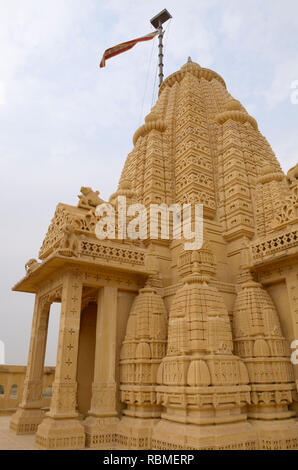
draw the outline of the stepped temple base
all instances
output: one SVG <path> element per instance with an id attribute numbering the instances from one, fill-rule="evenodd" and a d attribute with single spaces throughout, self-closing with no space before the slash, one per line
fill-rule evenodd
<path id="1" fill-rule="evenodd" d="M 124 449 L 129 449 L 152 450 L 152 436 L 153 430 L 157 425 L 160 419 L 141 419 L 137 418 L 123 417 L 120 422 L 117 428 L 118 446 L 117 448 Z"/>
<path id="2" fill-rule="evenodd" d="M 86 447 L 101 449 L 162 450 L 275 450 L 298 449 L 298 423 L 296 419 L 264 421 L 251 420 L 247 422 L 202 426 L 169 422 L 165 420 L 143 419 L 136 419 L 128 417 L 124 417 L 120 420 L 113 418 L 105 418 L 105 419 L 89 417 L 84 424 L 86 435 Z"/>
<path id="3" fill-rule="evenodd" d="M 256 433 L 258 440 L 258 450 L 298 450 L 298 421 L 295 419 L 288 419 L 286 420 L 258 421 L 254 420 L 250 421 Z"/>
<path id="4" fill-rule="evenodd" d="M 296 419 L 274 420 L 269 421 L 253 420 L 237 423 L 201 426 L 170 422 L 166 420 L 146 419 L 137 419 L 128 417 L 118 418 L 98 418 L 90 416 L 82 424 L 76 419 L 67 419 L 55 420 L 51 418 L 45 418 L 39 427 L 36 436 L 36 444 L 39 449 L 44 450 L 82 449 L 86 448 L 110 450 L 120 449 L 131 450 L 298 450 L 298 423 Z M 29 425 L 25 423 L 26 416 L 22 416 L 22 421 L 13 419 L 17 429 L 11 429 L 18 434 L 34 434 L 34 431 L 27 431 Z M 30 425 L 33 430 L 33 424 L 31 419 Z"/>
<path id="5" fill-rule="evenodd" d="M 117 417 L 102 417 L 88 416 L 83 423 L 85 431 L 86 437 L 86 447 L 90 448 L 103 449 L 107 450 L 115 448 L 116 439 L 117 433 L 116 433 L 119 420 Z"/>
<path id="6" fill-rule="evenodd" d="M 199 426 L 187 424 L 171 423 L 163 419 L 154 430 L 152 438 L 152 450 L 170 449 L 185 450 L 254 450 L 258 448 L 256 434 L 252 426 L 247 422 L 227 424 L 223 424 L 206 426 Z"/>

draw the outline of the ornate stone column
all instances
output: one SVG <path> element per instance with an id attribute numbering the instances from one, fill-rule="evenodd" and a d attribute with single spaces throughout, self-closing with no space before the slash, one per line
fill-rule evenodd
<path id="1" fill-rule="evenodd" d="M 83 448 L 85 443 L 85 438 L 83 426 L 78 421 L 78 414 L 76 411 L 76 400 L 77 384 L 76 380 L 78 348 L 82 295 L 82 284 L 79 273 L 71 271 L 64 274 L 62 295 L 59 337 L 57 359 L 55 378 L 53 385 L 53 394 L 50 411 L 39 427 L 36 436 L 36 443 L 40 449 L 74 449 Z"/>
<path id="2" fill-rule="evenodd" d="M 85 420 L 84 424 L 86 435 L 86 446 L 98 448 L 102 445 L 105 449 L 113 446 L 113 436 L 115 433 L 115 426 L 118 422 L 118 415 L 116 401 L 117 390 L 116 375 L 116 351 L 117 329 L 117 304 L 118 288 L 106 286 L 99 290 L 97 303 L 98 307 L 97 319 L 94 381 L 92 387 L 92 394 L 91 407 L 88 418 Z"/>
<path id="3" fill-rule="evenodd" d="M 42 420 L 44 415 L 42 409 L 42 395 L 43 377 L 44 363 L 48 326 L 49 313 L 51 302 L 48 296 L 42 298 L 36 294 L 34 311 L 32 325 L 28 362 L 24 384 L 22 400 L 17 411 L 12 417 L 10 423 L 10 429 L 17 434 L 34 434 Z"/>

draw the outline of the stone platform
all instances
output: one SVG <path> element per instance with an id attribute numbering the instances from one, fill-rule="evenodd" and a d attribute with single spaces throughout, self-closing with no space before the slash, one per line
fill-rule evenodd
<path id="1" fill-rule="evenodd" d="M 37 448 L 34 441 L 35 437 L 34 435 L 22 435 L 18 436 L 9 430 L 9 423 L 11 416 L 0 416 L 0 450 L 37 450 Z"/>

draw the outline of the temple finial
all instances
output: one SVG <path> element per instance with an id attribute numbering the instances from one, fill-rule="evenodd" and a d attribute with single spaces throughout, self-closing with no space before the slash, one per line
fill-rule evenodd
<path id="1" fill-rule="evenodd" d="M 192 61 L 191 57 L 189 55 L 188 59 L 188 63 L 191 63 Z"/>

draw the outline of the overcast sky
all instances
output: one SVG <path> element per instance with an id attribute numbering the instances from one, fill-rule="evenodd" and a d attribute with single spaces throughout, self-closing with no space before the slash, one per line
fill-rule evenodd
<path id="1" fill-rule="evenodd" d="M 165 75 L 179 70 L 189 56 L 201 65 L 213 69 L 222 75 L 231 94 L 240 101 L 257 120 L 262 133 L 266 136 L 286 171 L 298 161 L 298 106 L 291 103 L 291 83 L 298 78 L 298 0 L 173 0 L 169 1 L 119 0 L 0 0 L 0 148 L 1 170 L 1 285 L 0 338 L 6 345 L 6 364 L 26 364 L 28 351 L 34 299 L 30 294 L 12 293 L 9 288 L 25 275 L 24 265 L 28 259 L 36 257 L 58 201 L 76 205 L 81 185 L 97 188 L 105 199 L 114 191 L 125 159 L 132 147 L 132 136 L 149 111 L 152 103 L 157 59 L 156 40 L 152 62 L 149 68 L 152 42 L 140 44 L 130 51 L 108 61 L 105 70 L 98 67 L 103 51 L 108 47 L 153 31 L 149 20 L 165 6 L 173 16 L 167 35 L 165 53 Z M 59 312 L 53 307 L 47 351 L 47 364 L 55 364 Z"/>

